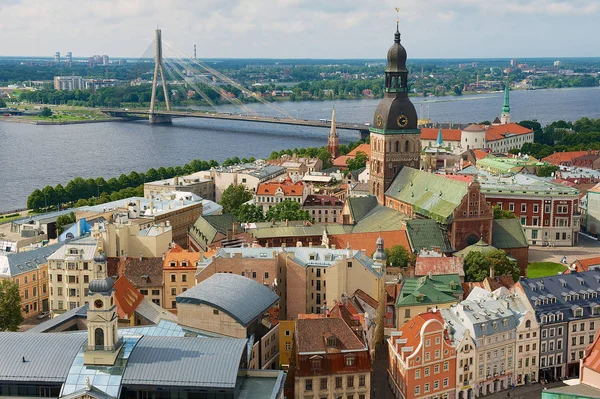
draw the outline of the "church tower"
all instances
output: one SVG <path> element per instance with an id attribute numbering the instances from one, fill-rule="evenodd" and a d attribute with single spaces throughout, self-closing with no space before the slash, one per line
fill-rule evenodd
<path id="1" fill-rule="evenodd" d="M 84 354 L 84 364 L 89 365 L 114 365 L 117 357 L 122 346 L 122 342 L 118 339 L 118 316 L 114 299 L 114 280 L 109 277 L 92 280 L 89 285 L 89 299 L 87 315 L 88 344 Z"/>
<path id="2" fill-rule="evenodd" d="M 400 42 L 400 34 L 397 26 L 393 44 L 389 50 L 387 56 L 388 63 L 385 72 L 385 93 L 375 112 L 374 118 L 370 131 L 371 156 L 369 189 L 371 194 L 377 197 L 379 203 L 384 204 L 385 193 L 396 175 L 403 166 L 408 166 L 419 169 L 421 146 L 417 115 L 415 108 L 408 96 L 408 71 L 406 66 L 407 52 Z"/>
<path id="3" fill-rule="evenodd" d="M 504 99 L 504 103 L 502 108 L 501 119 L 501 124 L 506 124 L 510 123 L 510 115 L 509 94 L 509 83 L 507 80 L 505 87 Z"/>
<path id="4" fill-rule="evenodd" d="M 332 111 L 331 124 L 331 128 L 328 140 L 328 144 L 327 149 L 333 160 L 339 156 L 339 137 L 336 129 L 335 114 L 335 107 Z"/>

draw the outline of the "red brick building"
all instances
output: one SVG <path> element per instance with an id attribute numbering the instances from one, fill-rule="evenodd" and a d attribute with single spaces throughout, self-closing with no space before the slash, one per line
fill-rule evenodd
<path id="1" fill-rule="evenodd" d="M 455 394 L 456 366 L 456 352 L 451 343 L 448 333 L 444 327 L 444 321 L 439 311 L 431 311 L 426 313 L 422 313 L 414 317 L 397 332 L 393 332 L 391 337 L 387 340 L 389 352 L 388 375 L 389 383 L 397 399 L 430 398 L 454 398 Z"/>

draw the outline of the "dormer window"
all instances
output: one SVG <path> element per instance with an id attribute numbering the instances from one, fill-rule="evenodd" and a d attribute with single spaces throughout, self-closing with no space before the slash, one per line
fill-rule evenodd
<path id="1" fill-rule="evenodd" d="M 315 357 L 310 360 L 311 364 L 311 368 L 314 370 L 321 370 L 322 360 L 320 357 Z"/>
<path id="2" fill-rule="evenodd" d="M 592 312 L 593 315 L 600 315 L 600 305 L 597 305 L 593 307 Z"/>
<path id="3" fill-rule="evenodd" d="M 186 267 L 188 266 L 188 262 L 186 261 L 182 261 L 181 264 L 182 267 Z"/>
<path id="4" fill-rule="evenodd" d="M 581 308 L 578 308 L 574 309 L 574 316 L 577 317 L 582 317 L 583 315 L 583 309 Z"/>
<path id="5" fill-rule="evenodd" d="M 345 362 L 346 366 L 348 366 L 350 367 L 355 365 L 355 356 L 353 355 L 348 355 L 347 357 L 346 355 Z"/>
<path id="6" fill-rule="evenodd" d="M 482 324 L 481 327 L 483 332 L 486 332 L 486 324 Z"/>
<path id="7" fill-rule="evenodd" d="M 169 265 L 171 267 L 175 267 L 176 266 L 176 262 L 175 261 L 171 261 Z"/>
<path id="8" fill-rule="evenodd" d="M 78 250 L 75 248 L 70 248 L 69 250 L 69 254 L 72 255 L 76 255 L 78 254 Z"/>
<path id="9" fill-rule="evenodd" d="M 335 336 L 331 336 L 327 338 L 327 347 L 330 348 L 336 348 L 338 345 L 338 341 L 336 337 Z"/>

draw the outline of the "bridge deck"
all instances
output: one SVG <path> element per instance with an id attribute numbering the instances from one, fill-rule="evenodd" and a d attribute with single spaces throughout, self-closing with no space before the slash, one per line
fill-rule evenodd
<path id="1" fill-rule="evenodd" d="M 233 120 L 256 122 L 282 124 L 304 126 L 330 128 L 331 122 L 289 118 L 232 114 L 222 113 L 174 111 L 155 111 L 154 115 L 160 116 L 160 115 L 176 117 L 188 117 L 212 119 Z M 104 108 L 99 111 L 117 117 L 122 117 L 138 115 L 150 115 L 150 110 L 138 110 L 120 109 Z M 336 122 L 336 127 L 339 129 L 355 130 L 364 132 L 369 130 L 369 125 L 354 123 L 344 123 Z"/>

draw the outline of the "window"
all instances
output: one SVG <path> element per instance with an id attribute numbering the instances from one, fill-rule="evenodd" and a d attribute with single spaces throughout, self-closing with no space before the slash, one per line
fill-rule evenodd
<path id="1" fill-rule="evenodd" d="M 561 214 L 565 214 L 568 213 L 568 205 L 558 205 L 557 208 L 557 213 Z"/>
<path id="2" fill-rule="evenodd" d="M 448 387 L 449 380 L 446 376 L 446 378 L 444 378 L 443 383 L 443 387 Z"/>
<path id="3" fill-rule="evenodd" d="M 539 206 L 538 204 L 534 204 L 533 207 L 533 211 L 534 213 L 538 213 L 539 211 Z"/>
<path id="4" fill-rule="evenodd" d="M 421 377 L 421 372 L 418 368 L 415 372 L 415 379 L 420 379 Z"/>
<path id="5" fill-rule="evenodd" d="M 305 382 L 305 390 L 308 391 L 312 391 L 312 379 L 307 379 Z"/>
<path id="6" fill-rule="evenodd" d="M 364 387 L 366 384 L 366 376 L 364 375 L 360 375 L 359 378 L 359 387 Z"/>
<path id="7" fill-rule="evenodd" d="M 170 279 L 171 277 L 171 282 L 176 282 L 176 276 L 175 274 L 171 274 Z"/>
<path id="8" fill-rule="evenodd" d="M 509 211 L 514 212 L 515 206 L 515 204 L 513 203 L 509 203 Z"/>
<path id="9" fill-rule="evenodd" d="M 157 296 L 160 295 L 160 290 L 152 290 L 152 294 L 153 296 Z"/>
<path id="10" fill-rule="evenodd" d="M 346 366 L 354 366 L 355 364 L 355 357 L 353 356 L 346 356 Z"/>
<path id="11" fill-rule="evenodd" d="M 254 278 L 255 280 L 256 276 L 256 272 L 252 272 L 252 278 Z"/>
<path id="12" fill-rule="evenodd" d="M 187 282 L 187 276 L 186 274 L 182 274 L 181 279 L 182 277 L 182 282 Z"/>
<path id="13" fill-rule="evenodd" d="M 430 385 L 429 383 L 425 383 L 424 386 L 424 392 L 426 393 L 430 391 Z"/>
<path id="14" fill-rule="evenodd" d="M 521 217 L 520 219 L 521 225 L 526 225 L 526 219 L 527 221 L 526 217 Z"/>
<path id="15" fill-rule="evenodd" d="M 213 309 L 213 315 L 219 315 L 219 310 L 217 309 Z"/>
<path id="16" fill-rule="evenodd" d="M 439 380 L 435 380 L 437 381 L 434 381 L 433 387 L 435 391 L 436 390 L 439 389 Z"/>
<path id="17" fill-rule="evenodd" d="M 354 387 L 354 376 L 348 376 L 347 379 L 347 388 L 351 388 Z"/>
<path id="18" fill-rule="evenodd" d="M 415 395 L 419 395 L 420 393 L 420 387 L 418 384 L 416 387 L 415 385 L 414 391 Z"/>
<path id="19" fill-rule="evenodd" d="M 527 204 L 521 204 L 521 212 L 525 213 L 526 211 L 527 213 Z"/>
<path id="20" fill-rule="evenodd" d="M 425 367 L 424 370 L 424 375 L 425 377 L 429 377 L 430 375 L 430 369 L 429 367 Z"/>
<path id="21" fill-rule="evenodd" d="M 176 296 L 177 295 L 177 291 L 176 288 L 171 288 L 171 294 L 172 296 Z"/>
<path id="22" fill-rule="evenodd" d="M 449 362 L 444 362 L 443 366 L 443 370 L 446 371 L 448 371 L 449 367 Z M 472 357 L 471 359 L 471 365 L 472 363 Z"/>
<path id="23" fill-rule="evenodd" d="M 326 378 L 321 378 L 320 381 L 320 388 L 321 390 L 325 390 L 327 389 L 327 385 L 328 379 Z"/>
<path id="24" fill-rule="evenodd" d="M 439 364 L 435 364 L 437 365 L 434 365 L 434 374 L 438 374 L 440 370 L 440 368 Z"/>
<path id="25" fill-rule="evenodd" d="M 89 277 L 88 275 L 84 275 L 83 278 L 84 283 L 89 283 Z"/>

